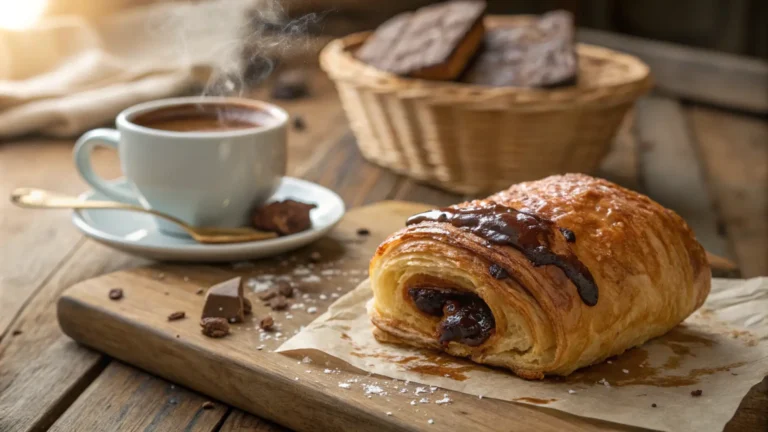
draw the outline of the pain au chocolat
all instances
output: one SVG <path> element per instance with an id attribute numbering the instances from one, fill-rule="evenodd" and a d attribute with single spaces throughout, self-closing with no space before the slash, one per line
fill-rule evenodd
<path id="1" fill-rule="evenodd" d="M 484 1 L 456 0 L 424 7 L 414 12 L 409 12 L 397 15 L 380 26 L 366 41 L 356 53 L 359 59 L 379 69 L 400 75 L 433 80 L 453 80 L 459 77 L 477 51 L 483 39 L 484 29 L 482 19 L 486 6 Z"/>
<path id="2" fill-rule="evenodd" d="M 702 305 L 710 290 L 711 276 L 705 252 L 681 217 L 642 195 L 604 180 L 578 174 L 569 174 L 515 185 L 490 197 L 412 216 L 405 227 L 380 245 L 369 266 L 374 299 L 369 311 L 377 340 L 437 349 L 481 363 L 510 369 L 523 378 L 539 379 L 547 375 L 568 375 L 574 370 L 603 360 L 669 331 Z"/>

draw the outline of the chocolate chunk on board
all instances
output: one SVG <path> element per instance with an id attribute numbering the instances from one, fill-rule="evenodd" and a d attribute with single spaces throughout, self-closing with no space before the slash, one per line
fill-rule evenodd
<path id="1" fill-rule="evenodd" d="M 513 25 L 491 29 L 486 32 L 483 47 L 477 57 L 462 78 L 464 82 L 488 86 L 553 87 L 575 84 L 578 70 L 577 54 L 574 39 L 574 25 L 572 15 L 565 11 L 555 11 L 543 15 L 539 18 Z"/>
<path id="2" fill-rule="evenodd" d="M 202 314 L 202 318 L 222 318 L 230 322 L 242 322 L 244 319 L 245 307 L 243 297 L 242 277 L 238 277 L 215 285 L 210 288 L 206 296 Z"/>
<path id="3" fill-rule="evenodd" d="M 461 74 L 477 51 L 483 39 L 484 29 L 482 20 L 486 5 L 484 1 L 470 1 L 462 0 L 436 4 L 424 7 L 414 12 L 399 14 L 381 25 L 356 53 L 360 60 L 377 68 L 400 75 L 433 80 L 454 80 Z"/>
<path id="4" fill-rule="evenodd" d="M 316 204 L 309 204 L 289 199 L 275 202 L 266 205 L 255 210 L 252 216 L 252 220 L 253 226 L 257 229 L 265 231 L 275 232 L 281 235 L 288 235 L 300 232 L 309 229 L 311 225 L 310 211 L 316 207 Z"/>

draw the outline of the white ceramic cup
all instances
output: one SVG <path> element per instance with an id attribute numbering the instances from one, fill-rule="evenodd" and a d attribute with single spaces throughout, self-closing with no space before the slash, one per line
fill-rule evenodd
<path id="1" fill-rule="evenodd" d="M 76 167 L 85 181 L 95 190 L 117 201 L 138 203 L 144 207 L 172 215 L 194 226 L 217 227 L 235 227 L 249 225 L 250 211 L 262 204 L 275 192 L 286 170 L 286 141 L 288 114 L 282 109 L 269 103 L 237 98 L 188 97 L 160 100 L 136 105 L 120 113 L 116 120 L 117 129 L 98 129 L 87 132 L 77 142 L 74 148 L 74 159 Z M 244 129 L 180 132 L 149 128 L 131 122 L 139 115 L 163 108 L 191 104 L 231 104 L 248 107 L 267 115 L 261 125 Z M 117 149 L 122 170 L 130 189 L 116 186 L 115 182 L 108 182 L 95 174 L 91 162 L 92 149 L 100 145 Z M 160 219 L 155 220 L 162 231 L 174 234 L 185 234 L 178 226 Z"/>

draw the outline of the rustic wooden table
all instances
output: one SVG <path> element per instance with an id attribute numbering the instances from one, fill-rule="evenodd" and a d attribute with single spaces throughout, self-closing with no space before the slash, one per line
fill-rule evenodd
<path id="1" fill-rule="evenodd" d="M 74 430 L 83 431 L 149 430 L 156 431 L 272 431 L 280 427 L 218 403 L 213 411 L 200 409 L 206 398 L 73 343 L 59 330 L 55 313 L 57 296 L 73 283 L 120 269 L 147 264 L 145 260 L 114 251 L 84 238 L 71 224 L 68 212 L 20 210 L 5 200 L 0 200 L 0 431 Z M 598 175 L 640 191 L 676 210 L 689 221 L 708 250 L 736 260 L 745 278 L 768 274 L 768 125 L 763 118 L 697 106 L 661 96 L 645 97 L 629 115 Z M 422 201 L 435 205 L 452 204 L 465 198 L 413 182 L 362 160 L 331 83 L 318 71 L 312 75 L 312 98 L 282 103 L 292 114 L 303 116 L 308 128 L 290 132 L 289 174 L 319 183 L 338 191 L 350 208 L 385 199 Z M 28 140 L 0 143 L 0 195 L 7 196 L 14 187 L 24 186 L 41 187 L 75 194 L 87 188 L 75 171 L 71 159 L 72 140 Z M 768 430 L 768 380 L 751 390 L 727 430 Z M 105 150 L 96 152 L 97 163 L 105 177 L 120 174 L 115 155 Z M 257 91 L 253 97 L 265 98 L 265 93 Z"/>

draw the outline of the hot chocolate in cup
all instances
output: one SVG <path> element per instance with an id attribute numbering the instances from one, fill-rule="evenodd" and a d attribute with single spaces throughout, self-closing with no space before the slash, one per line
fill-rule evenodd
<path id="1" fill-rule="evenodd" d="M 98 129 L 88 132 L 79 139 L 74 148 L 75 165 L 83 178 L 95 190 L 114 200 L 133 203 L 174 216 L 194 226 L 217 227 L 232 227 L 247 226 L 253 209 L 265 203 L 278 187 L 286 169 L 286 140 L 288 115 L 283 109 L 265 102 L 236 98 L 188 97 L 161 100 L 140 104 L 127 109 L 118 115 L 116 122 L 117 129 Z M 97 176 L 91 165 L 91 149 L 100 145 L 115 148 L 118 152 L 122 170 L 129 188 L 120 187 Z M 157 219 L 158 227 L 167 234 L 186 235 L 177 225 Z"/>

